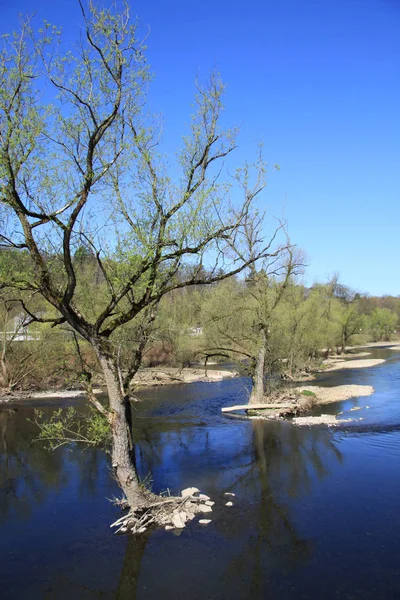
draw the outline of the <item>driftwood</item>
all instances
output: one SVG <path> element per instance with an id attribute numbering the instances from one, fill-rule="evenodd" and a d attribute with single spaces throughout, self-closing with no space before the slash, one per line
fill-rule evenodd
<path id="1" fill-rule="evenodd" d="M 228 407 L 224 407 L 220 410 L 223 412 L 231 412 L 239 410 L 248 410 L 270 409 L 274 409 L 293 408 L 293 403 L 289 404 L 279 403 L 280 404 L 270 403 L 259 403 L 255 404 L 237 405 Z"/>
<path id="2" fill-rule="evenodd" d="M 168 497 L 162 498 L 158 501 L 139 508 L 135 509 L 124 515 L 111 524 L 110 527 L 119 527 L 114 533 L 124 533 L 129 531 L 135 534 L 144 532 L 151 524 L 160 526 L 169 524 L 174 514 L 177 510 L 185 511 L 187 520 L 191 520 L 197 512 L 204 512 L 196 506 L 206 503 L 208 496 L 196 496 L 190 495 L 182 497 Z"/>
<path id="3" fill-rule="evenodd" d="M 235 411 L 243 410 L 245 411 L 271 409 L 275 411 L 270 413 L 259 414 L 260 417 L 265 416 L 273 418 L 282 418 L 301 415 L 310 410 L 314 404 L 318 401 L 315 395 L 309 396 L 304 396 L 296 390 L 290 390 L 286 392 L 276 393 L 268 397 L 269 402 L 230 406 L 231 407 L 224 407 L 220 410 L 229 417 L 244 418 L 250 418 L 246 415 L 235 414 Z"/>

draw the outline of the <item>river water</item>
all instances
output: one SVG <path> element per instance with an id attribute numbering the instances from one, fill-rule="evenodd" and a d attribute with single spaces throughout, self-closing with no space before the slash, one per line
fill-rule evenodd
<path id="1" fill-rule="evenodd" d="M 245 421 L 222 416 L 220 407 L 245 402 L 249 382 L 242 378 L 213 383 L 204 383 L 148 389 L 140 394 L 144 401 L 135 407 L 135 431 L 138 470 L 143 478 L 151 471 L 155 493 L 170 489 L 172 494 L 194 484 L 215 501 L 211 524 L 203 526 L 194 521 L 181 532 L 158 530 L 137 538 L 113 535 L 108 525 L 120 515 L 107 499 L 119 494 L 117 485 L 110 475 L 108 459 L 102 451 L 66 448 L 50 453 L 33 441 L 35 428 L 27 419 L 32 417 L 33 408 L 22 405 L 0 409 L 0 599 L 181 599 L 352 599 L 400 599 L 400 352 L 374 348 L 371 358 L 386 358 L 386 362 L 376 367 L 333 372 L 319 377 L 317 385 L 336 385 L 347 383 L 374 385 L 375 395 L 322 407 L 324 412 L 344 412 L 343 417 L 358 419 L 337 428 L 295 426 L 288 422 Z M 226 508 L 224 492 L 235 492 L 234 505 Z M 45 412 L 63 404 L 56 400 L 41 403 Z M 365 407 L 351 412 L 353 406 Z"/>

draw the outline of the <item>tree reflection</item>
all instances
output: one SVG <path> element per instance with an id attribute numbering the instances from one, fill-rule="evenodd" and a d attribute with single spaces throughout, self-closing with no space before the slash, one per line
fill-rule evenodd
<path id="1" fill-rule="evenodd" d="M 264 421 L 211 423 L 204 427 L 187 419 L 145 418 L 139 420 L 141 427 L 135 430 L 139 467 L 145 474 L 149 471 L 155 474 L 158 486 L 166 473 L 169 480 L 174 479 L 177 486 L 197 485 L 215 500 L 213 522 L 204 532 L 205 540 L 217 535 L 220 541 L 219 567 L 228 586 L 235 581 L 241 586 L 242 597 L 261 597 L 274 571 L 289 572 L 309 560 L 313 552 L 313 543 L 301 529 L 297 518 L 301 499 L 306 498 L 318 481 L 328 476 L 334 466 L 342 462 L 342 455 L 330 430 L 323 428 L 299 428 L 287 422 L 268 422 Z M 135 598 L 140 567 L 146 542 L 130 538 L 122 571 L 118 598 Z M 223 491 L 234 491 L 238 495 L 233 500 L 235 507 L 230 509 L 223 506 L 229 498 L 223 495 Z M 175 551 L 180 552 L 177 544 Z"/>
<path id="2" fill-rule="evenodd" d="M 138 581 L 140 573 L 142 560 L 150 533 L 146 533 L 138 536 L 129 536 L 122 568 L 116 595 L 116 600 L 136 600 L 138 591 Z"/>
<path id="3" fill-rule="evenodd" d="M 11 513 L 15 513 L 20 517 L 27 517 L 31 512 L 32 506 L 42 502 L 46 494 L 46 487 L 59 487 L 61 483 L 59 475 L 62 465 L 62 458 L 59 453 L 50 454 L 40 445 L 31 443 L 35 436 L 35 427 L 26 421 L 26 416 L 21 414 L 20 409 L 1 409 L 0 414 L 0 514 L 3 519 L 8 517 Z"/>
<path id="4" fill-rule="evenodd" d="M 342 462 L 342 456 L 332 438 L 331 432 L 325 429 L 307 429 L 293 426 L 288 423 L 267 422 L 254 420 L 252 424 L 252 464 L 236 481 L 237 486 L 251 491 L 253 497 L 252 508 L 237 524 L 241 534 L 245 536 L 251 533 L 251 538 L 248 542 L 245 554 L 241 553 L 233 559 L 228 567 L 229 576 L 233 576 L 239 571 L 246 573 L 250 586 L 249 597 L 256 597 L 265 584 L 266 565 L 274 565 L 281 571 L 289 571 L 309 559 L 313 550 L 312 541 L 298 531 L 295 516 L 295 499 L 302 495 L 310 494 L 313 481 L 326 477 L 329 473 L 329 462 Z"/>
<path id="5" fill-rule="evenodd" d="M 105 458 L 103 452 L 89 449 L 86 453 L 76 449 L 67 448 L 52 452 L 48 451 L 41 442 L 34 442 L 37 435 L 37 430 L 34 424 L 27 420 L 33 414 L 31 409 L 19 408 L 6 408 L 0 410 L 0 519 L 6 520 L 13 515 L 24 518 L 29 517 L 35 506 L 42 504 L 50 493 L 58 492 L 67 485 L 71 484 L 72 476 L 79 496 L 96 494 L 99 483 L 99 470 L 104 467 Z"/>

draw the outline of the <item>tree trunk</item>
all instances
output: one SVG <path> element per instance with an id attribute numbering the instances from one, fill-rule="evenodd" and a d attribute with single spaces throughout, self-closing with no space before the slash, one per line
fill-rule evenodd
<path id="1" fill-rule="evenodd" d="M 341 349 L 341 353 L 345 354 L 347 342 L 347 337 L 345 331 L 343 331 L 342 334 L 342 340 Z"/>
<path id="2" fill-rule="evenodd" d="M 288 365 L 288 371 L 287 371 L 290 377 L 294 376 L 293 375 L 293 371 L 294 353 L 293 349 L 292 347 L 289 354 Z"/>
<path id="3" fill-rule="evenodd" d="M 253 386 L 251 395 L 250 400 L 250 404 L 263 402 L 265 390 L 265 384 L 264 380 L 265 370 L 266 345 L 267 341 L 265 329 L 263 326 L 260 330 L 259 343 L 259 349 L 255 367 L 255 372 L 253 378 Z"/>
<path id="4" fill-rule="evenodd" d="M 131 508 L 135 508 L 146 505 L 151 494 L 140 485 L 132 458 L 132 444 L 131 429 L 128 419 L 128 411 L 126 406 L 129 401 L 124 395 L 120 385 L 117 370 L 113 363 L 111 358 L 107 357 L 98 347 L 95 347 L 96 351 L 104 376 L 109 398 L 109 408 L 111 415 L 112 449 L 112 465 L 118 482 L 124 493 Z"/>

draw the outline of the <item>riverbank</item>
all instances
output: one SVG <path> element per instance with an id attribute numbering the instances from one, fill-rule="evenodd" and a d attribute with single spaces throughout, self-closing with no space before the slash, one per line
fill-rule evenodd
<path id="1" fill-rule="evenodd" d="M 359 359 L 355 360 L 335 359 L 328 359 L 328 361 L 324 361 L 325 368 L 321 371 L 334 371 L 342 369 L 365 368 L 376 366 L 385 362 L 385 359 Z"/>
<path id="2" fill-rule="evenodd" d="M 370 352 L 360 352 L 356 353 L 351 353 L 340 355 L 334 355 L 324 360 L 320 364 L 310 368 L 310 373 L 302 373 L 290 379 L 294 383 L 298 382 L 299 383 L 316 380 L 316 374 L 325 372 L 336 371 L 342 369 L 365 368 L 376 366 L 386 361 L 383 359 L 368 359 L 362 358 L 371 354 Z M 386 348 L 392 350 L 399 350 L 400 346 L 394 346 Z"/>
<path id="3" fill-rule="evenodd" d="M 235 377 L 239 374 L 236 371 L 198 368 L 187 368 L 179 369 L 171 367 L 161 367 L 157 368 L 146 368 L 140 369 L 134 379 L 134 383 L 139 391 L 142 388 L 179 384 L 187 384 L 199 382 L 215 382 Z M 315 380 L 315 373 L 334 371 L 342 369 L 363 368 L 372 367 L 383 363 L 385 359 L 364 359 L 360 358 L 371 354 L 365 351 L 343 355 L 335 355 L 323 361 L 323 368 L 315 368 L 314 372 L 304 373 L 294 379 L 292 384 Z M 0 405 L 10 404 L 14 402 L 43 400 L 50 399 L 77 399 L 85 396 L 85 391 L 81 389 L 69 390 L 23 391 L 20 392 L 5 393 L 0 390 Z M 382 346 L 391 350 L 400 350 L 400 342 L 376 342 L 366 345 L 371 348 Z M 96 395 L 106 394 L 105 389 L 99 386 L 93 390 Z M 340 398 L 331 401 L 340 401 Z"/>
<path id="4" fill-rule="evenodd" d="M 309 386 L 300 386 L 296 389 L 299 393 L 304 395 L 304 392 L 308 392 L 315 395 L 316 400 L 314 404 L 325 404 L 347 400 L 351 398 L 369 396 L 374 393 L 374 388 L 369 385 L 354 385 L 350 384 L 348 385 L 342 385 L 331 387 Z"/>
<path id="5" fill-rule="evenodd" d="M 343 401 L 353 398 L 371 396 L 374 392 L 374 388 L 369 385 L 360 385 L 351 384 L 330 387 L 310 386 L 300 386 L 270 395 L 266 400 L 264 409 L 259 404 L 254 407 L 249 403 L 246 407 L 241 405 L 223 408 L 224 414 L 228 416 L 240 417 L 251 419 L 264 419 L 273 420 L 287 418 L 291 418 L 293 423 L 297 425 L 318 425 L 323 424 L 329 426 L 338 425 L 345 420 L 338 421 L 336 415 L 326 415 L 312 416 L 306 414 L 319 405 Z M 240 409 L 246 410 L 246 415 L 238 415 L 234 413 Z M 346 422 L 354 420 L 348 418 Z"/>
<path id="6" fill-rule="evenodd" d="M 204 382 L 214 382 L 237 376 L 237 371 L 211 369 L 197 368 L 187 368 L 179 369 L 168 367 L 162 368 L 147 368 L 139 370 L 133 381 L 137 386 L 142 387 L 176 384 L 185 384 L 203 381 Z"/>
<path id="7" fill-rule="evenodd" d="M 206 373 L 204 368 L 185 368 L 179 370 L 167 367 L 162 369 L 148 368 L 141 369 L 135 377 L 134 382 L 138 389 L 155 386 L 160 386 L 176 384 L 187 384 L 199 382 L 216 382 L 238 376 L 236 371 L 220 370 L 208 369 Z M 77 399 L 85 397 L 85 391 L 81 389 L 74 389 L 72 390 L 25 391 L 8 393 L 0 391 L 0 405 L 10 404 L 23 401 L 24 402 L 52 399 Z M 101 387 L 97 387 L 92 390 L 97 395 L 107 394 L 105 388 Z"/>

